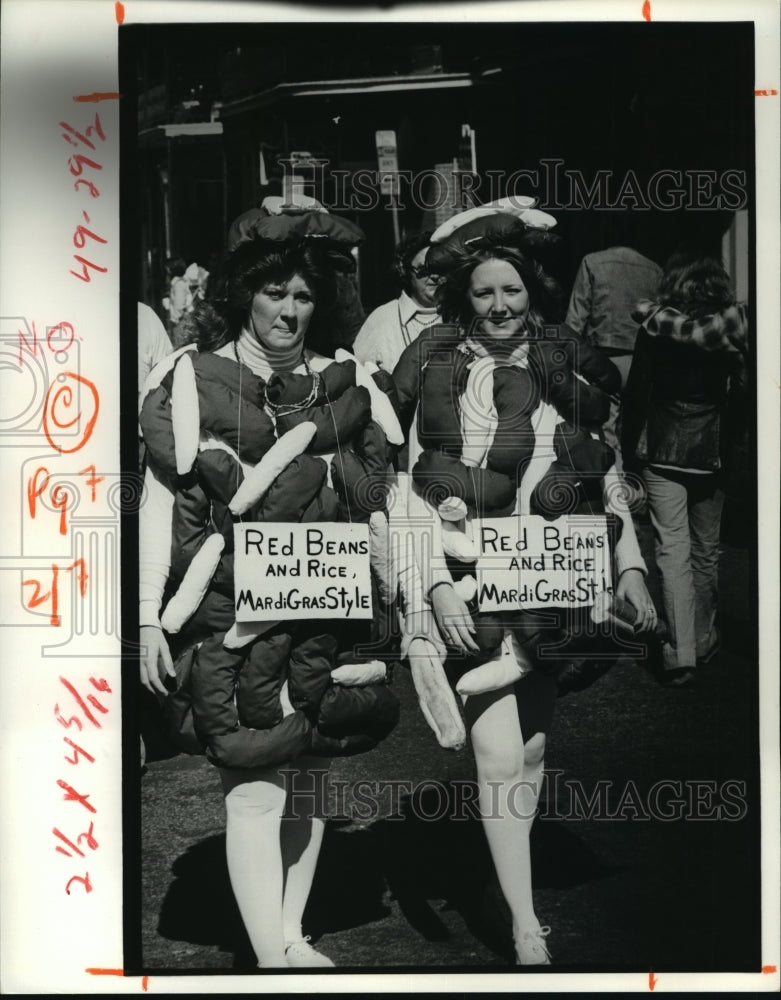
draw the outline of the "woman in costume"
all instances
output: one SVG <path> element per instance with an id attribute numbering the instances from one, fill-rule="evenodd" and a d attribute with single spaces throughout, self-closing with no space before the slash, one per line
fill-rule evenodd
<path id="1" fill-rule="evenodd" d="M 412 486 L 406 514 L 430 515 L 431 559 L 418 552 L 413 567 L 401 560 L 401 576 L 419 578 L 419 587 L 408 587 L 403 649 L 410 661 L 423 710 L 444 746 L 458 744 L 458 721 L 440 682 L 446 675 L 462 698 L 464 714 L 476 761 L 480 812 L 500 885 L 510 908 L 517 964 L 549 964 L 548 927 L 541 925 L 533 905 L 529 836 L 538 800 L 546 739 L 558 693 L 587 685 L 622 650 L 602 634 L 603 661 L 597 665 L 584 634 L 588 609 L 578 607 L 482 614 L 477 611 L 475 571 L 476 545 L 469 532 L 472 518 L 538 514 L 550 519 L 573 513 L 605 514 L 614 539 L 615 595 L 636 608 L 637 629 L 652 629 L 657 618 L 644 581 L 646 570 L 613 466 L 612 450 L 594 437 L 621 379 L 614 365 L 562 327 L 545 327 L 555 316 L 560 289 L 541 266 L 551 246 L 551 217 L 532 210 L 511 213 L 488 209 L 471 211 L 436 236 L 429 260 L 438 273 L 447 275 L 441 306 L 447 324 L 427 331 L 406 350 L 394 372 L 403 424 L 410 425 L 410 467 Z"/>
<path id="2" fill-rule="evenodd" d="M 352 645 L 371 641 L 372 622 L 317 618 L 237 624 L 233 568 L 233 527 L 238 522 L 368 522 L 386 503 L 380 484 L 387 466 L 390 436 L 398 445 L 401 435 L 392 407 L 368 370 L 346 355 L 337 362 L 307 348 L 313 337 L 323 337 L 335 297 L 335 275 L 351 266 L 350 248 L 363 236 L 353 225 L 320 211 L 284 212 L 272 215 L 262 209 L 243 214 L 230 230 L 224 301 L 199 311 L 200 344 L 183 347 L 155 369 L 147 383 L 140 421 L 147 447 L 149 500 L 140 512 L 142 683 L 162 696 L 175 740 L 189 752 L 202 752 L 220 769 L 227 812 L 226 847 L 231 884 L 260 967 L 332 966 L 332 961 L 312 948 L 300 927 L 324 832 L 323 802 L 312 812 L 312 789 L 322 799 L 329 756 L 365 752 L 388 734 L 398 719 L 398 703 L 387 687 L 383 662 L 356 662 Z M 296 787 L 307 805 L 297 809 Z"/>

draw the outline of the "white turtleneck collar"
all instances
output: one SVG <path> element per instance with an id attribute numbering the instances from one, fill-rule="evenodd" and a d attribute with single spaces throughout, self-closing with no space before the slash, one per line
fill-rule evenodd
<path id="1" fill-rule="evenodd" d="M 262 344 L 257 337 L 245 328 L 235 342 L 216 352 L 236 357 L 256 375 L 266 381 L 276 372 L 292 372 L 302 364 L 304 359 L 304 352 L 301 344 L 296 344 L 287 349 L 270 348 Z"/>

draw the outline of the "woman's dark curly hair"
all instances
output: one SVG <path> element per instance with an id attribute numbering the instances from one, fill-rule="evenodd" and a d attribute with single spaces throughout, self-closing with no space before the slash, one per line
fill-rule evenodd
<path id="1" fill-rule="evenodd" d="M 257 239 L 240 243 L 228 256 L 222 277 L 211 301 L 197 306 L 193 313 L 193 323 L 197 330 L 198 350 L 212 351 L 237 338 L 249 321 L 254 296 L 267 285 L 287 282 L 295 275 L 300 275 L 306 282 L 315 297 L 315 309 L 306 336 L 307 347 L 322 340 L 337 297 L 336 270 L 348 270 L 348 260 L 337 260 L 332 248 L 326 247 L 326 241 L 303 241 L 291 245 Z"/>
<path id="2" fill-rule="evenodd" d="M 666 263 L 657 291 L 656 300 L 664 306 L 671 307 L 693 318 L 698 318 L 722 311 L 735 303 L 728 274 L 719 260 L 712 256 L 699 254 L 693 248 L 682 246 L 673 253 Z"/>
<path id="3" fill-rule="evenodd" d="M 558 322 L 562 316 L 563 290 L 557 281 L 546 273 L 538 261 L 527 252 L 517 247 L 496 245 L 464 252 L 456 258 L 448 269 L 440 309 L 445 322 L 456 323 L 467 331 L 474 323 L 474 311 L 469 300 L 468 292 L 473 271 L 483 262 L 493 259 L 505 260 L 513 266 L 521 278 L 529 296 L 529 310 L 526 323 L 534 336 L 541 336 L 544 324 Z"/>

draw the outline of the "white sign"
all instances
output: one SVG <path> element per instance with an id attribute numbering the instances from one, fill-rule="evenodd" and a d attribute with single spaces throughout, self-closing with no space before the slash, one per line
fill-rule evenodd
<path id="1" fill-rule="evenodd" d="M 399 173 L 396 132 L 392 130 L 377 130 L 375 134 L 378 159 L 378 167 L 381 193 L 386 194 L 392 194 L 394 190 L 395 175 Z"/>
<path id="2" fill-rule="evenodd" d="M 395 154 L 397 143 L 396 134 L 394 130 L 378 130 L 375 132 L 376 144 L 379 152 L 382 148 L 387 148 Z"/>
<path id="3" fill-rule="evenodd" d="M 525 608 L 591 606 L 599 594 L 612 592 L 607 524 L 604 516 L 567 516 L 551 521 L 538 515 L 503 518 L 488 518 L 474 521 L 475 538 L 480 553 L 477 565 L 478 602 L 480 611 L 501 611 Z"/>
<path id="4" fill-rule="evenodd" d="M 236 622 L 314 618 L 364 619 L 372 617 L 368 524 L 318 523 L 305 524 L 247 522 L 234 525 L 235 560 L 234 565 Z"/>

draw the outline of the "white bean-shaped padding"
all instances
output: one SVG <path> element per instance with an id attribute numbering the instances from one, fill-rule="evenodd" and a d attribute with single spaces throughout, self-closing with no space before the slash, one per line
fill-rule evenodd
<path id="1" fill-rule="evenodd" d="M 439 745 L 446 749 L 458 750 L 464 746 L 466 741 L 465 727 L 454 696 L 445 674 L 442 657 L 431 643 L 426 642 L 424 648 L 428 650 L 427 654 L 413 653 L 409 655 L 410 671 L 422 714 L 435 736 Z"/>
<path id="2" fill-rule="evenodd" d="M 230 502 L 229 509 L 233 515 L 238 516 L 244 513 L 262 498 L 274 481 L 295 458 L 304 453 L 314 437 L 317 429 L 313 422 L 305 421 L 292 428 L 277 440 L 248 474 Z"/>
<path id="3" fill-rule="evenodd" d="M 466 603 L 469 603 L 475 596 L 477 592 L 477 583 L 475 577 L 471 575 L 467 575 L 454 583 L 454 588 L 459 597 Z"/>
<path id="4" fill-rule="evenodd" d="M 498 214 L 510 214 L 524 219 L 527 210 L 536 205 L 537 199 L 529 196 L 510 195 L 461 212 L 450 218 L 437 229 L 430 238 L 430 243 L 439 243 L 445 240 L 458 229 L 477 218 Z M 548 216 L 552 221 L 555 226 L 555 220 Z M 535 225 L 532 221 L 528 225 Z"/>
<path id="5" fill-rule="evenodd" d="M 344 664 L 331 671 L 331 678 L 334 682 L 344 686 L 362 686 L 380 683 L 385 680 L 387 672 L 386 664 L 378 660 L 374 660 L 365 663 L 349 664 Z"/>
<path id="6" fill-rule="evenodd" d="M 161 620 L 161 624 L 164 630 L 171 634 L 177 633 L 197 609 L 204 597 L 221 558 L 225 543 L 222 534 L 218 532 L 209 536 L 193 558 L 178 589 L 165 608 Z"/>
<path id="7" fill-rule="evenodd" d="M 284 718 L 294 713 L 295 709 L 290 699 L 288 681 L 286 678 L 281 688 L 279 698 Z"/>
<path id="8" fill-rule="evenodd" d="M 226 649 L 235 650 L 241 649 L 253 642 L 261 635 L 280 623 L 275 620 L 258 622 L 246 622 L 236 623 L 228 630 L 223 641 L 223 645 Z"/>
<path id="9" fill-rule="evenodd" d="M 439 505 L 437 509 L 441 520 L 451 522 L 458 522 L 464 520 L 467 514 L 467 506 L 464 500 L 454 496 L 447 496 Z"/>
<path id="10" fill-rule="evenodd" d="M 173 368 L 184 354 L 190 352 L 197 352 L 197 345 L 193 344 L 189 344 L 176 350 L 162 358 L 149 372 L 141 390 L 141 397 L 139 406 L 150 392 L 159 387 L 165 377 Z"/>
<path id="11" fill-rule="evenodd" d="M 481 694 L 501 689 L 517 681 L 532 669 L 533 665 L 528 655 L 510 632 L 505 634 L 500 648 L 491 660 L 465 673 L 457 682 L 456 689 L 462 697 Z"/>
<path id="12" fill-rule="evenodd" d="M 390 536 L 388 520 L 382 511 L 375 511 L 370 514 L 369 525 L 370 563 L 375 572 L 380 599 L 386 604 L 392 603 L 395 599 L 398 588 L 398 576 L 394 568 L 394 563 L 390 549 Z"/>
<path id="13" fill-rule="evenodd" d="M 171 412 L 177 473 L 181 476 L 190 472 L 197 456 L 200 432 L 199 404 L 195 373 L 189 354 L 184 354 L 179 360 L 174 370 L 171 397 Z"/>
<path id="14" fill-rule="evenodd" d="M 478 557 L 477 549 L 473 541 L 458 527 L 453 522 L 443 521 L 441 527 L 442 548 L 445 554 L 462 562 L 475 562 Z"/>
<path id="15" fill-rule="evenodd" d="M 404 444 L 404 435 L 393 407 L 388 397 L 379 387 L 364 366 L 349 352 L 340 348 L 335 351 L 335 360 L 340 363 L 355 362 L 355 380 L 356 386 L 363 386 L 369 391 L 371 402 L 372 418 L 382 429 L 388 441 L 395 446 L 400 446 Z"/>
<path id="16" fill-rule="evenodd" d="M 553 228 L 557 225 L 557 220 L 552 216 L 536 208 L 530 208 L 520 212 L 519 217 L 524 224 L 532 228 L 547 230 Z"/>
<path id="17" fill-rule="evenodd" d="M 498 212 L 514 214 L 522 216 L 527 209 L 532 208 L 537 204 L 537 198 L 530 196 L 514 194 L 498 198 L 484 204 L 483 207 L 492 209 Z"/>
<path id="18" fill-rule="evenodd" d="M 333 479 L 333 461 L 336 455 L 336 452 L 326 453 L 328 452 L 322 452 L 318 454 L 318 458 L 325 463 L 327 471 L 325 485 L 332 489 L 334 488 Z"/>

